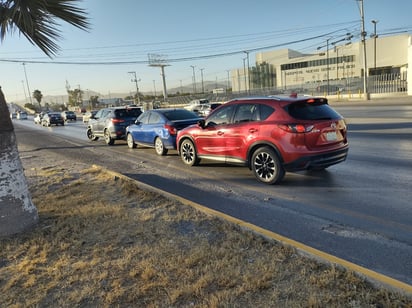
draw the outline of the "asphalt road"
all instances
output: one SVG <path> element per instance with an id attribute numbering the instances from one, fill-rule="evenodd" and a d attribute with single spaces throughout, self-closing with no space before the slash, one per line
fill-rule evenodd
<path id="1" fill-rule="evenodd" d="M 281 185 L 271 186 L 258 183 L 247 168 L 231 166 L 204 161 L 197 167 L 190 168 L 183 165 L 175 150 L 164 157 L 157 156 L 153 149 L 128 149 L 125 142 L 118 142 L 109 148 L 102 140 L 93 143 L 87 140 L 83 122 L 70 123 L 64 127 L 47 128 L 36 125 L 31 121 L 14 121 L 18 142 L 38 149 L 39 153 L 44 150 L 53 151 L 65 161 L 73 159 L 92 164 L 98 164 L 143 182 L 269 230 L 390 277 L 412 285 L 412 108 L 412 104 L 401 99 L 395 102 L 383 101 L 376 103 L 334 103 L 335 108 L 348 120 L 350 151 L 347 161 L 321 172 L 310 172 L 288 173 Z"/>

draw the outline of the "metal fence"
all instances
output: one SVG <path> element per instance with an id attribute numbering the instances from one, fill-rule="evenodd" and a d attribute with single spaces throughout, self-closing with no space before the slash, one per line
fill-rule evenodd
<path id="1" fill-rule="evenodd" d="M 218 93 L 216 94 L 210 93 L 185 96 L 169 97 L 169 104 L 185 104 L 195 99 L 205 98 L 215 102 L 226 101 L 234 98 L 248 96 L 263 96 L 281 94 L 289 94 L 293 92 L 300 94 L 306 94 L 318 96 L 339 95 L 354 96 L 363 94 L 363 78 L 354 77 L 337 80 L 332 80 L 320 82 L 317 81 L 303 84 L 298 86 L 297 85 L 279 88 L 275 87 L 252 89 L 246 91 Z M 407 74 L 406 73 L 389 74 L 377 75 L 368 77 L 368 92 L 372 94 L 375 93 L 392 93 L 407 92 Z"/>
<path id="2" fill-rule="evenodd" d="M 352 95 L 363 94 L 364 85 L 363 84 L 363 78 L 356 77 L 348 78 L 337 80 L 331 80 L 328 82 L 314 82 L 305 84 L 300 87 L 287 87 L 287 92 L 307 93 L 313 95 L 321 95 L 325 96 L 330 95 Z M 400 73 L 392 74 L 388 74 L 368 76 L 367 84 L 369 93 L 388 93 L 407 92 L 407 73 Z"/>
<path id="3" fill-rule="evenodd" d="M 373 76 L 369 76 L 368 91 L 371 93 L 384 93 L 403 92 L 407 92 L 407 76 L 406 72 L 401 74 L 389 74 Z"/>

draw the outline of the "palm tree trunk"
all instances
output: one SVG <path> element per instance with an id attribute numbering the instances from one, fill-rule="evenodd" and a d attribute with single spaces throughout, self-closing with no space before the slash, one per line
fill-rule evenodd
<path id="1" fill-rule="evenodd" d="M 0 237 L 8 236 L 17 233 L 21 232 L 35 225 L 38 221 L 38 213 L 36 208 L 32 202 L 26 179 L 19 155 L 14 129 L 4 95 L 0 86 Z"/>

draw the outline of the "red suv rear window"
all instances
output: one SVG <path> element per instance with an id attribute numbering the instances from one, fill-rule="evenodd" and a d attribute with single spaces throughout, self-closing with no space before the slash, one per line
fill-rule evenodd
<path id="1" fill-rule="evenodd" d="M 302 101 L 291 103 L 283 108 L 289 113 L 289 115 L 296 119 L 303 120 L 319 120 L 338 119 L 342 116 L 334 110 L 329 106 L 325 100 L 314 100 L 312 99 L 307 101 Z"/>

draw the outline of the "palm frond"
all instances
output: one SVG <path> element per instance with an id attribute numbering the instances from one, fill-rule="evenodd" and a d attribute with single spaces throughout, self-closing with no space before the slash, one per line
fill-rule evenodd
<path id="1" fill-rule="evenodd" d="M 61 38 L 58 21 L 61 20 L 83 30 L 88 30 L 90 25 L 87 19 L 87 14 L 84 10 L 79 8 L 74 5 L 79 0 L 7 0 L 0 3 L 0 37 L 2 41 L 8 33 L 17 30 L 22 34 L 33 44 L 38 46 L 44 53 L 50 57 L 54 55 L 58 52 L 59 48 L 56 42 Z"/>

